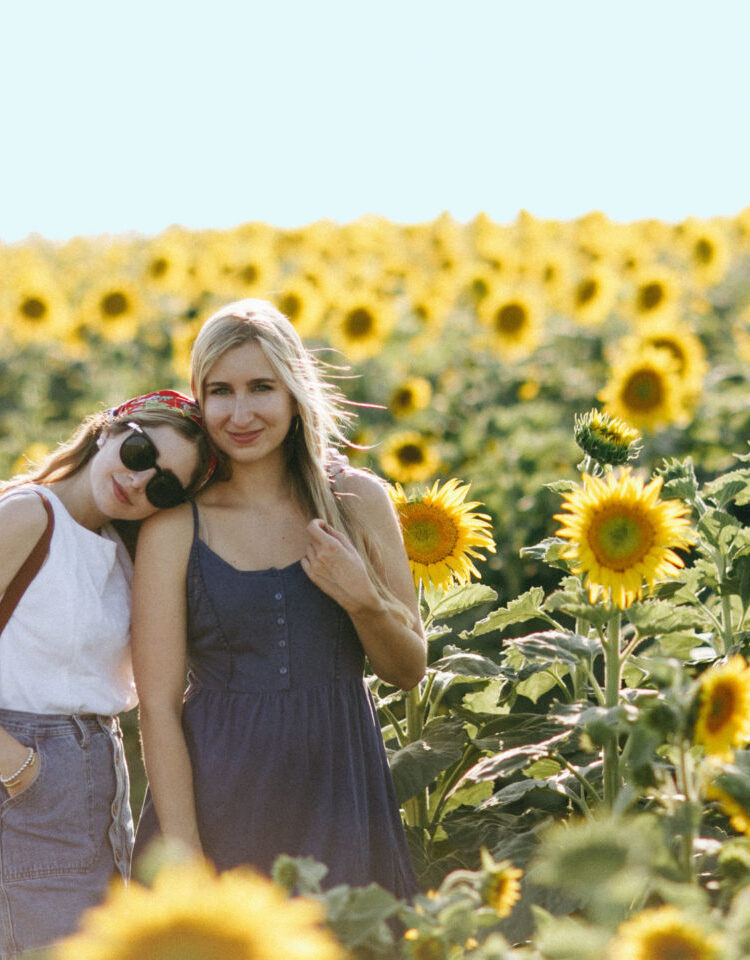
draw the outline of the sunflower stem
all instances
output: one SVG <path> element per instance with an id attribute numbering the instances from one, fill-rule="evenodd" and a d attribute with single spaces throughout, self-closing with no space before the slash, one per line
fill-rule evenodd
<path id="1" fill-rule="evenodd" d="M 721 638 L 722 642 L 722 648 L 719 652 L 725 655 L 732 645 L 733 635 L 733 629 L 731 605 L 731 597 L 727 594 L 722 595 L 722 625 L 723 629 Z"/>
<path id="2" fill-rule="evenodd" d="M 693 814 L 696 800 L 692 777 L 688 768 L 689 758 L 688 750 L 690 745 L 687 741 L 681 740 L 679 747 L 679 763 L 677 769 L 677 782 L 679 791 L 685 804 L 684 831 L 682 838 L 682 846 L 683 864 L 688 881 L 693 882 L 697 879 L 693 854 L 695 841 L 696 829 L 695 819 Z"/>
<path id="3" fill-rule="evenodd" d="M 621 613 L 618 608 L 613 608 L 610 614 L 606 640 L 604 645 L 605 667 L 605 706 L 609 709 L 619 707 L 623 661 L 620 650 Z M 613 730 L 604 745 L 604 767 L 603 771 L 605 803 L 611 808 L 613 807 L 620 787 L 619 755 L 619 745 L 617 735 Z"/>
<path id="4" fill-rule="evenodd" d="M 405 708 L 406 718 L 406 735 L 407 743 L 413 743 L 421 739 L 423 731 L 423 712 L 421 708 L 419 689 L 418 685 L 407 692 Z M 404 808 L 407 824 L 413 827 L 426 827 L 427 821 L 427 791 L 425 790 L 405 802 Z"/>

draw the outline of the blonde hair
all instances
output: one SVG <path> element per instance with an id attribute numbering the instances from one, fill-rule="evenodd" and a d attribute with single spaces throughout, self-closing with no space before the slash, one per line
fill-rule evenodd
<path id="1" fill-rule="evenodd" d="M 272 303 L 260 299 L 248 298 L 227 305 L 211 316 L 202 326 L 193 345 L 191 359 L 192 391 L 202 409 L 205 401 L 205 383 L 211 367 L 227 351 L 248 343 L 257 343 L 296 404 L 298 420 L 293 422 L 285 442 L 288 470 L 294 496 L 311 517 L 319 517 L 334 529 L 346 534 L 358 551 L 381 597 L 391 610 L 407 623 L 413 617 L 404 604 L 391 593 L 372 561 L 377 552 L 376 545 L 353 509 L 352 496 L 335 492 L 329 472 L 332 457 L 338 447 L 349 445 L 343 428 L 355 417 L 351 406 L 337 387 L 326 380 L 322 372 L 323 365 L 304 345 L 293 325 Z M 226 479 L 229 474 L 227 463 L 220 457 L 221 471 L 218 479 Z"/>

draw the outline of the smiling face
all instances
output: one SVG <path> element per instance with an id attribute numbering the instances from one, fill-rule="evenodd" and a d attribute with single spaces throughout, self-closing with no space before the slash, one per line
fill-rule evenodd
<path id="1" fill-rule="evenodd" d="M 155 468 L 139 471 L 128 469 L 121 460 L 120 451 L 123 442 L 133 431 L 125 430 L 121 432 L 108 432 L 101 447 L 91 461 L 91 480 L 94 499 L 99 510 L 108 518 L 126 520 L 141 520 L 157 512 L 157 508 L 151 504 L 146 495 L 146 486 L 157 473 Z M 162 470 L 171 470 L 184 489 L 188 488 L 198 465 L 198 451 L 195 443 L 168 425 L 148 427 L 148 435 L 158 452 L 157 463 Z"/>
<path id="2" fill-rule="evenodd" d="M 296 411 L 296 404 L 289 390 L 275 372 L 259 343 L 253 341 L 242 344 L 225 352 L 210 368 L 203 387 L 203 411 L 205 428 L 216 446 L 235 462 L 256 462 L 271 454 L 281 456 L 283 443 Z"/>

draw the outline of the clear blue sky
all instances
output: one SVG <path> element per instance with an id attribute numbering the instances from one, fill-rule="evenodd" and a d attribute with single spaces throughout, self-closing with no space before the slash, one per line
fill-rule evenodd
<path id="1" fill-rule="evenodd" d="M 403 222 L 430 220 L 445 209 L 463 221 L 483 210 L 500 222 L 509 222 L 524 208 L 541 217 L 568 219 L 599 208 L 617 220 L 734 214 L 750 203 L 749 65 L 750 4 L 744 0 L 385 0 L 363 3 L 356 0 L 128 0 L 122 4 L 103 0 L 0 0 L 0 239 L 10 243 L 34 232 L 53 238 L 132 230 L 153 234 L 174 222 L 193 228 L 227 226 L 258 219 L 286 228 L 324 217 L 344 222 L 372 212 Z"/>

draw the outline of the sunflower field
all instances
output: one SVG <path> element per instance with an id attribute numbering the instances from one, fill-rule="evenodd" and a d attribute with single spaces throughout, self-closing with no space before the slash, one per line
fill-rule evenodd
<path id="1" fill-rule="evenodd" d="M 250 295 L 271 299 L 290 318 L 353 404 L 350 460 L 387 478 L 401 522 L 429 641 L 429 672 L 418 688 L 405 694 L 369 676 L 422 892 L 413 904 L 399 903 L 378 887 L 325 889 L 325 865 L 280 858 L 272 882 L 244 875 L 215 877 L 205 865 L 174 863 L 169 856 L 90 916 L 77 938 L 60 947 L 62 958 L 172 957 L 177 936 L 187 957 L 503 958 L 738 959 L 750 954 L 750 665 L 750 208 L 732 218 L 620 224 L 597 212 L 571 222 L 545 221 L 524 213 L 507 226 L 480 215 L 465 225 L 446 216 L 409 226 L 374 217 L 343 225 L 323 221 L 292 231 L 252 222 L 227 231 L 168 230 L 156 237 L 110 236 L 54 244 L 39 238 L 0 248 L 0 476 L 8 477 L 41 458 L 91 411 L 160 386 L 188 391 L 189 347 L 202 321 L 221 304 Z M 144 792 L 134 714 L 125 717 L 136 812 Z M 241 905 L 254 895 L 266 907 L 258 918 Z M 288 934 L 268 942 L 269 916 Z"/>

